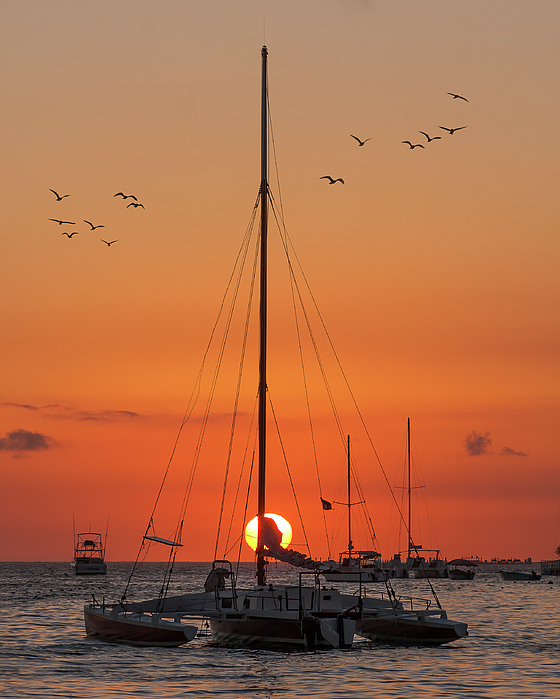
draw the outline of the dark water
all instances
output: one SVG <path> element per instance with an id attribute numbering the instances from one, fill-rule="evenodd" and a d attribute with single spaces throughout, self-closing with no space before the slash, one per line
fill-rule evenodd
<path id="1" fill-rule="evenodd" d="M 274 698 L 318 697 L 333 698 L 459 698 L 560 697 L 560 578 L 543 577 L 540 582 L 502 582 L 496 566 L 480 566 L 473 582 L 433 581 L 439 596 L 450 617 L 469 623 L 469 637 L 438 648 L 396 648 L 362 642 L 345 651 L 286 653 L 212 648 L 204 638 L 178 649 L 137 648 L 107 644 L 85 638 L 82 607 L 93 595 L 112 601 L 120 595 L 130 566 L 110 563 L 107 576 L 74 576 L 69 564 L 0 564 L 0 695 L 3 699 L 41 697 L 78 697 L 92 699 L 122 697 L 170 699 L 175 697 Z M 206 564 L 184 564 L 177 566 L 174 587 L 175 592 L 198 590 L 210 567 Z M 154 564 L 145 569 L 135 590 L 139 598 L 156 596 L 162 567 Z M 428 597 L 425 581 L 396 581 L 397 593 Z M 284 578 L 287 574 L 285 567 L 275 571 Z M 251 584 L 250 569 L 246 569 L 246 584 Z"/>

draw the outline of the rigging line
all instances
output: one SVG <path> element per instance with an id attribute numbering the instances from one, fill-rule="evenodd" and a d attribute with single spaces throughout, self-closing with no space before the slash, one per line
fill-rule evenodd
<path id="1" fill-rule="evenodd" d="M 179 520 L 183 519 L 192 489 L 206 429 L 209 421 L 210 411 L 218 379 L 230 329 L 248 251 L 250 238 L 251 227 L 246 234 L 245 239 L 246 244 L 243 251 L 242 260 L 239 266 L 238 274 L 234 288 L 224 329 L 209 393 L 204 411 L 198 438 L 193 458 L 185 492 Z M 250 222 L 254 224 L 256 212 L 255 208 Z"/>
<path id="2" fill-rule="evenodd" d="M 286 234 L 299 269 L 309 293 L 314 306 L 340 371 L 350 395 L 373 452 L 375 456 L 396 507 L 403 522 L 406 528 L 404 516 L 398 505 L 397 500 L 374 444 L 362 414 L 358 405 L 331 338 L 307 279 L 294 247 L 287 233 Z"/>
<path id="3" fill-rule="evenodd" d="M 420 482 L 425 484 L 422 486 L 417 486 L 424 489 L 422 494 L 428 527 L 429 536 L 429 540 L 435 542 L 436 549 L 439 549 L 439 545 L 437 535 L 430 516 L 430 512 L 428 506 L 428 499 L 426 485 L 425 487 L 426 480 L 424 475 L 420 458 L 414 435 L 411 430 L 411 437 L 413 449 L 412 450 L 413 471 L 419 472 L 420 476 Z M 417 517 L 418 525 L 420 525 L 420 513 L 418 507 Z"/>
<path id="4" fill-rule="evenodd" d="M 253 448 L 252 457 L 247 490 L 243 517 L 242 524 L 246 521 L 252 478 L 255 460 L 256 448 L 257 433 L 255 430 L 255 435 L 253 444 Z M 237 577 L 239 573 L 241 553 L 242 548 L 243 536 L 241 536 L 239 540 L 239 545 L 235 576 Z"/>
<path id="5" fill-rule="evenodd" d="M 278 162 L 276 152 L 270 105 L 268 91 L 267 96 L 269 126 L 278 191 L 279 201 L 279 211 L 286 240 L 293 251 L 297 263 L 325 333 L 345 382 L 365 430 L 371 447 L 383 474 L 385 480 L 403 523 L 406 525 L 403 514 L 399 507 L 395 496 L 379 456 L 376 450 L 362 415 L 348 381 L 327 329 L 308 281 L 286 228 L 283 211 L 280 183 L 278 171 Z M 344 435 L 339 426 L 339 428 L 341 438 L 344 442 Z M 292 267 L 290 260 L 288 263 L 292 270 Z M 302 302 L 300 293 L 300 304 Z"/>
<path id="6" fill-rule="evenodd" d="M 259 192 L 241 245 L 235 260 L 234 265 L 220 304 L 217 317 L 211 332 L 210 336 L 187 406 L 185 413 L 177 434 L 152 511 L 145 534 L 147 535 L 151 526 L 153 526 L 153 517 L 157 508 L 178 444 L 183 428 L 191 416 L 197 401 L 200 394 L 200 385 L 207 357 L 226 302 L 227 297 L 238 266 L 246 254 L 246 248 L 250 239 L 250 234 L 259 205 L 260 199 L 260 192 Z M 133 573 L 144 543 L 144 538 L 143 538 L 133 569 Z M 125 590 L 125 593 L 128 587 L 128 583 Z"/>
<path id="7" fill-rule="evenodd" d="M 318 461 L 315 437 L 310 405 L 308 385 L 302 346 L 300 326 L 298 318 L 297 305 L 295 297 L 293 276 L 290 272 L 289 276 L 295 327 L 298 340 L 298 348 L 300 359 L 306 404 L 312 448 L 320 498 L 323 499 L 323 494 Z M 283 234 L 285 235 L 285 223 L 282 217 L 281 205 L 280 204 L 279 217 L 271 194 L 271 207 L 280 232 L 285 253 L 289 264 L 290 266 L 289 253 Z M 329 559 L 331 556 L 331 545 L 329 539 L 327 521 L 324 508 L 321 508 Z"/>
<path id="8" fill-rule="evenodd" d="M 306 546 L 310 556 L 311 555 L 311 551 L 308 540 L 298 500 L 289 466 L 287 457 L 281 436 L 278 422 L 276 416 L 270 393 L 268 390 L 268 397 L 280 444 L 292 491 L 304 537 Z"/>
<path id="9" fill-rule="evenodd" d="M 371 518 L 367 504 L 367 500 L 364 493 L 359 476 L 357 467 L 354 460 L 353 456 L 351 456 L 351 468 L 355 486 L 358 494 L 358 498 L 361 500 L 362 507 L 361 508 L 363 516 L 366 522 L 366 530 L 368 531 L 373 543 L 377 542 L 377 537 L 375 533 L 375 529 Z"/>
<path id="10" fill-rule="evenodd" d="M 254 405 L 246 441 L 241 468 L 238 480 L 237 488 L 233 504 L 232 512 L 230 520 L 230 523 L 224 547 L 226 549 L 228 547 L 236 509 L 241 487 L 242 479 L 249 449 L 249 444 L 253 430 L 258 402 L 258 389 L 255 396 Z M 253 439 L 253 448 L 254 448 L 256 437 L 256 433 Z M 243 523 L 246 521 L 243 518 Z"/>
<path id="11" fill-rule="evenodd" d="M 250 288 L 245 323 L 242 345 L 238 374 L 235 399 L 232 418 L 224 478 L 221 506 L 218 521 L 214 557 L 216 560 L 220 534 L 229 473 L 231 462 L 234 436 L 237 418 L 239 401 L 244 365 L 252 306 L 254 294 L 256 276 L 258 267 L 259 251 L 259 239 L 257 239 L 255 250 Z"/>
<path id="12" fill-rule="evenodd" d="M 281 190 L 278 166 L 278 161 L 276 151 L 272 119 L 271 110 L 269 102 L 268 91 L 267 94 L 268 115 L 269 131 L 271 141 L 273 158 L 275 168 L 276 184 L 278 191 L 279 209 L 280 219 L 282 222 L 282 227 L 285 231 L 285 222 Z M 272 194 L 269 195 L 272 199 Z"/>

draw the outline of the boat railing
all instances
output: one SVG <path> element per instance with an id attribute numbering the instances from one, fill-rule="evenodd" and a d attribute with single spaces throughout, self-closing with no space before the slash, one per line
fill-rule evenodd
<path id="1" fill-rule="evenodd" d="M 432 600 L 428 599 L 402 595 L 394 593 L 388 593 L 381 591 L 377 591 L 375 594 L 376 599 L 386 600 L 390 602 L 394 607 L 399 606 L 406 611 L 415 612 L 423 611 L 424 612 L 431 611 L 432 604 Z M 439 613 L 439 610 L 434 609 L 432 613 Z M 367 599 L 367 594 L 364 594 L 364 598 Z"/>

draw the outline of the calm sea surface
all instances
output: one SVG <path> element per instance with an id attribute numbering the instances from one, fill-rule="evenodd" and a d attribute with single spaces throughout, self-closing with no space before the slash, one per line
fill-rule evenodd
<path id="1" fill-rule="evenodd" d="M 560 697 L 560 578 L 543 577 L 539 582 L 502 582 L 497 566 L 481 565 L 473 582 L 433 581 L 448 617 L 469 623 L 469 637 L 438 648 L 397 648 L 363 642 L 348 651 L 286 653 L 212 648 L 203 637 L 179 649 L 138 648 L 113 645 L 85 638 L 82 607 L 93 595 L 112 601 L 119 597 L 131 565 L 110 563 L 107 576 L 75 577 L 69 563 L 0 563 L 0 694 L 1 698 L 56 697 L 79 697 L 85 699 L 123 697 L 170 699 L 177 697 L 269 698 L 314 697 L 337 698 L 478 698 Z M 174 582 L 174 592 L 199 590 L 210 567 L 206 564 L 179 564 Z M 147 565 L 133 591 L 138 599 L 157 596 L 161 565 Z M 428 596 L 425 582 L 408 580 L 394 582 L 396 592 L 413 596 Z M 270 579 L 287 576 L 286 568 L 270 566 Z M 251 568 L 246 568 L 246 584 L 251 584 Z"/>

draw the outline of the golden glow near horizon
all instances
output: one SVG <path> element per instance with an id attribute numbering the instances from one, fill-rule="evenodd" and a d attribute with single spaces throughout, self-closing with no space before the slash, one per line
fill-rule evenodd
<path id="1" fill-rule="evenodd" d="M 285 518 L 280 515 L 266 512 L 265 517 L 273 519 L 282 534 L 281 546 L 285 548 L 291 543 L 293 534 L 291 525 Z M 255 552 L 257 547 L 258 525 L 258 517 L 256 516 L 249 521 L 245 529 L 245 540 L 249 547 Z"/>

